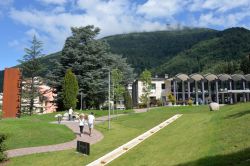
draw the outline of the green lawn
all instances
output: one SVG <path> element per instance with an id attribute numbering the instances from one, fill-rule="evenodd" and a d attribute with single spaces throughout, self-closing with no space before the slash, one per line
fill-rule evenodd
<path id="1" fill-rule="evenodd" d="M 231 106 L 224 106 L 220 112 L 204 112 L 202 111 L 198 113 L 186 114 L 175 123 L 167 127 L 138 146 L 137 147 L 113 162 L 109 165 L 117 165 L 122 166 L 128 165 L 132 166 L 149 165 L 160 165 L 201 166 L 212 166 L 245 165 L 250 165 L 250 103 L 246 104 L 242 104 Z"/>
<path id="2" fill-rule="evenodd" d="M 107 123 L 96 125 L 96 128 L 104 134 L 104 139 L 98 143 L 91 146 L 91 155 L 87 157 L 82 155 L 76 154 L 74 150 L 70 150 L 59 152 L 55 152 L 39 154 L 30 155 L 22 157 L 13 158 L 9 164 L 10 165 L 18 165 L 20 166 L 33 165 L 31 164 L 38 165 L 84 165 L 105 154 L 124 143 L 130 140 L 136 136 L 156 125 L 160 122 L 172 116 L 168 114 L 162 114 L 162 111 L 157 111 L 150 114 L 146 113 L 140 114 L 129 114 L 126 116 L 119 117 L 111 122 L 111 129 L 109 132 L 107 129 L 108 124 Z"/>
<path id="3" fill-rule="evenodd" d="M 112 121 L 111 125 L 112 129 L 108 132 L 106 123 L 95 126 L 104 134 L 104 139 L 98 143 L 91 146 L 91 156 L 85 156 L 75 153 L 75 150 L 71 150 L 30 155 L 11 159 L 8 165 L 63 165 L 85 165 L 135 137 L 159 123 L 177 113 L 185 114 L 175 122 L 160 131 L 124 155 L 109 164 L 118 166 L 133 165 L 139 166 L 146 165 L 159 165 L 201 166 L 241 165 L 250 165 L 250 103 L 222 107 L 220 111 L 214 112 L 210 112 L 207 106 L 195 107 L 177 107 L 156 109 L 146 113 L 138 114 L 131 114 L 120 117 Z"/>
<path id="4" fill-rule="evenodd" d="M 42 121 L 36 118 L 22 118 L 20 119 L 9 119 L 1 120 L 0 123 L 0 132 L 5 134 L 7 135 L 7 139 L 6 144 L 8 149 L 14 149 L 18 148 L 29 147 L 54 144 L 66 142 L 74 139 L 75 137 L 71 130 L 66 127 L 66 126 L 54 124 L 50 124 L 46 121 Z"/>
<path id="5" fill-rule="evenodd" d="M 75 137 L 72 131 L 65 126 L 61 125 L 53 124 L 48 123 L 57 120 L 54 116 L 59 113 L 63 114 L 64 112 L 58 112 L 56 113 L 47 114 L 41 115 L 31 115 L 33 116 L 25 115 L 18 119 L 4 119 L 0 120 L 0 132 L 6 134 L 8 138 L 6 142 L 7 148 L 10 149 L 38 146 L 45 145 L 49 145 L 66 142 L 74 139 Z M 86 111 L 76 111 L 85 113 L 89 114 L 90 112 L 94 112 L 95 116 L 98 117 L 108 115 L 108 110 L 99 111 L 101 110 L 90 110 Z M 121 110 L 119 111 L 114 112 L 120 114 L 123 113 L 130 113 L 134 110 Z"/>

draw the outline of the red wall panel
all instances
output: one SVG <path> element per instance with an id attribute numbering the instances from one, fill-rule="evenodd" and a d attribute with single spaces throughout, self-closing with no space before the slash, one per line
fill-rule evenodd
<path id="1" fill-rule="evenodd" d="M 3 118 L 15 118 L 20 113 L 20 109 L 21 95 L 21 73 L 19 69 L 17 68 L 9 68 L 5 69 L 4 73 L 3 100 Z"/>

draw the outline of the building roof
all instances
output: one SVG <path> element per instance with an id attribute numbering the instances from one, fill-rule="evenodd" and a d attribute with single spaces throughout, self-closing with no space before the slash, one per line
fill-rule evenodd
<path id="1" fill-rule="evenodd" d="M 224 81 L 231 80 L 236 81 L 243 80 L 250 81 L 250 74 L 243 75 L 241 74 L 235 74 L 231 75 L 227 74 L 221 74 L 217 75 L 209 73 L 204 75 L 199 74 L 197 73 L 189 75 L 182 73 L 180 73 L 171 78 L 152 78 L 152 81 L 163 81 L 167 80 L 172 81 L 174 80 L 179 81 L 200 81 L 204 79 L 204 80 L 211 81 L 217 80 Z"/>
<path id="2" fill-rule="evenodd" d="M 227 81 L 228 80 L 233 78 L 229 75 L 227 74 L 219 74 L 218 76 L 219 80 L 223 81 Z"/>
<path id="3" fill-rule="evenodd" d="M 192 79 L 195 81 L 199 81 L 205 78 L 200 74 L 194 73 L 196 74 L 191 74 L 190 77 Z"/>
<path id="4" fill-rule="evenodd" d="M 249 81 L 250 81 L 250 74 L 246 74 L 245 77 L 246 80 Z"/>
<path id="5" fill-rule="evenodd" d="M 209 81 L 213 81 L 218 79 L 218 76 L 214 74 L 209 74 L 211 73 L 204 75 L 205 79 Z"/>
<path id="6" fill-rule="evenodd" d="M 188 76 L 188 75 L 180 73 L 181 74 L 177 74 L 175 77 L 175 80 L 176 78 L 178 82 L 178 80 L 183 81 L 187 81 L 187 80 L 191 78 Z"/>
<path id="7" fill-rule="evenodd" d="M 244 75 L 240 74 L 233 74 L 232 77 L 233 80 L 236 81 L 245 80 L 245 79 Z"/>

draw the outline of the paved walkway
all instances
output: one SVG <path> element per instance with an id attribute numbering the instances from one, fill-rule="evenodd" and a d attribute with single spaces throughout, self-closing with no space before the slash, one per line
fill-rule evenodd
<path id="1" fill-rule="evenodd" d="M 68 127 L 75 133 L 76 137 L 75 139 L 69 142 L 59 144 L 42 146 L 34 147 L 22 148 L 18 149 L 14 149 L 6 151 L 6 152 L 9 158 L 14 157 L 32 154 L 37 153 L 50 152 L 54 151 L 58 151 L 76 148 L 76 144 L 77 140 L 78 140 L 90 143 L 90 144 L 94 144 L 103 139 L 103 137 L 102 133 L 94 129 L 92 132 L 91 138 L 88 134 L 88 127 L 85 127 L 84 129 L 84 133 L 81 138 L 79 135 L 79 129 L 78 122 L 70 121 L 62 121 L 61 124 L 65 125 Z M 96 124 L 103 122 L 108 120 L 108 116 L 104 116 L 102 117 L 96 118 Z M 124 114 L 119 114 L 117 115 L 112 115 L 111 118 L 118 117 L 116 116 L 121 116 Z M 56 123 L 58 122 L 54 122 L 52 123 Z"/>
<path id="2" fill-rule="evenodd" d="M 148 107 L 150 108 L 146 108 L 134 109 L 135 113 L 140 113 L 147 112 L 147 110 L 151 111 L 149 110 L 157 108 L 159 107 Z"/>

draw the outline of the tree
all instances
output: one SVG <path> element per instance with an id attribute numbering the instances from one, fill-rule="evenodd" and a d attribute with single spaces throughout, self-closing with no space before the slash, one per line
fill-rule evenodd
<path id="1" fill-rule="evenodd" d="M 4 71 L 0 71 L 0 91 L 2 94 L 3 90 L 3 83 Z"/>
<path id="2" fill-rule="evenodd" d="M 26 54 L 24 55 L 22 60 L 20 60 L 23 76 L 27 80 L 24 88 L 23 95 L 25 97 L 29 104 L 29 114 L 31 115 L 33 111 L 34 107 L 34 99 L 39 95 L 38 91 L 38 87 L 37 83 L 40 82 L 36 80 L 36 78 L 40 73 L 40 72 L 42 69 L 39 58 L 45 55 L 43 54 L 42 53 L 43 48 L 42 50 L 43 43 L 36 38 L 36 36 L 34 36 L 31 42 L 31 47 L 29 48 L 25 48 L 25 52 Z"/>
<path id="3" fill-rule="evenodd" d="M 65 70 L 71 68 L 73 73 L 75 73 L 78 80 L 79 86 L 83 95 L 83 99 L 88 109 L 93 107 L 97 108 L 107 99 L 108 85 L 108 73 L 107 69 L 111 70 L 116 67 L 122 71 L 125 76 L 133 76 L 133 71 L 130 66 L 126 64 L 126 59 L 122 58 L 121 56 L 110 53 L 110 49 L 106 42 L 102 40 L 96 40 L 96 36 L 100 33 L 100 29 L 93 26 L 85 26 L 87 27 L 71 28 L 72 32 L 72 36 L 67 38 L 64 46 L 60 60 L 57 62 L 55 62 L 56 69 L 52 71 L 49 77 L 51 81 L 52 86 L 57 89 L 58 95 L 58 102 L 59 106 L 63 104 L 62 101 L 62 79 L 65 74 Z M 122 83 L 124 84 L 134 79 L 124 79 Z"/>
<path id="4" fill-rule="evenodd" d="M 62 88 L 64 89 L 62 90 L 63 96 L 63 100 L 64 108 L 67 109 L 71 108 L 72 107 L 73 109 L 76 108 L 78 92 L 79 91 L 78 82 L 76 77 L 70 68 L 66 72 L 63 83 Z"/>
<path id="5" fill-rule="evenodd" d="M 128 90 L 126 88 L 124 95 L 124 100 L 125 108 L 128 109 L 132 109 L 132 99 L 130 94 Z"/>
<path id="6" fill-rule="evenodd" d="M 250 54 L 246 56 L 247 57 L 242 58 L 240 65 L 241 70 L 245 73 L 243 74 L 249 74 L 250 72 Z"/>
<path id="7" fill-rule="evenodd" d="M 4 142 L 6 139 L 7 138 L 6 135 L 5 135 L 1 133 L 0 134 L 0 163 L 6 160 L 7 159 L 7 155 L 3 152 L 6 150 L 6 146 L 5 146 Z"/>
<path id="8" fill-rule="evenodd" d="M 118 69 L 114 69 L 111 71 L 111 75 L 114 91 L 113 90 L 114 94 L 114 101 L 117 103 L 118 100 L 122 98 L 125 91 L 125 88 L 123 84 L 122 86 L 123 76 L 122 72 Z"/>
<path id="9" fill-rule="evenodd" d="M 152 76 L 150 71 L 146 70 L 145 70 L 141 73 L 140 78 L 141 82 L 142 80 L 143 87 L 142 91 L 143 93 L 140 98 L 141 102 L 147 105 L 147 109 L 149 106 L 149 96 L 151 92 L 151 88 Z"/>

